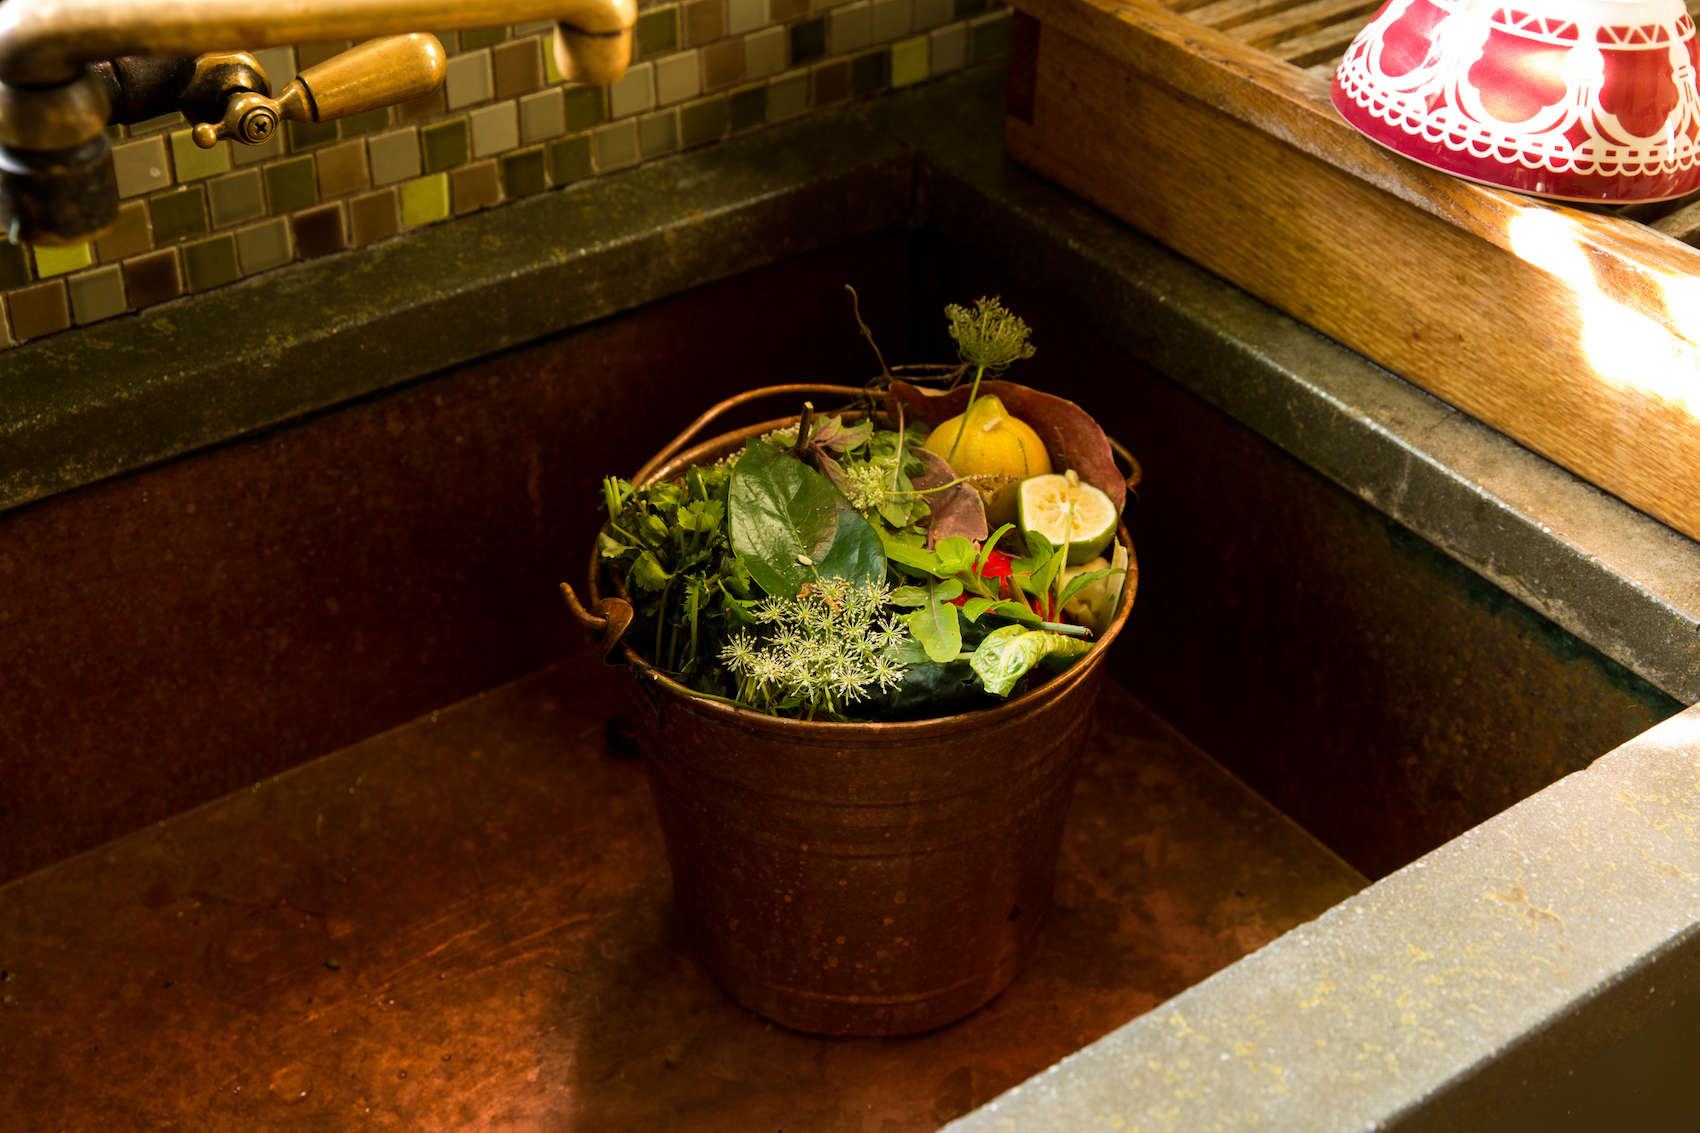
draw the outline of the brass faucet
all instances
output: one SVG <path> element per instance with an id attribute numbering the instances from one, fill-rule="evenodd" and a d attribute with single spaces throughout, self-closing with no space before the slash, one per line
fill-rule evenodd
<path id="1" fill-rule="evenodd" d="M 325 121 L 420 96 L 440 85 L 445 71 L 444 52 L 435 37 L 411 29 L 459 30 L 546 19 L 556 21 L 553 48 L 557 68 L 570 81 L 606 86 L 621 77 L 630 61 L 637 0 L 101 0 L 3 0 L 0 4 L 0 231 L 12 240 L 49 244 L 77 243 L 99 234 L 117 219 L 117 186 L 105 127 L 180 108 L 193 123 L 196 144 L 211 146 L 223 137 L 257 145 L 272 135 L 281 119 Z M 321 41 L 381 37 L 303 72 L 273 100 L 265 74 L 248 50 Z"/>

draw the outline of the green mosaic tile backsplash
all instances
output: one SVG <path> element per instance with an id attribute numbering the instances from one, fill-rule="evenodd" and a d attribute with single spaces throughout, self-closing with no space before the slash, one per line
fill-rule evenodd
<path id="1" fill-rule="evenodd" d="M 923 82 L 967 65 L 1007 55 L 1009 10 L 991 0 L 681 0 L 641 4 L 631 72 L 612 89 L 566 85 L 554 66 L 548 29 L 538 24 L 438 33 L 451 57 L 445 88 L 414 102 L 324 124 L 292 123 L 259 148 L 224 142 L 207 151 L 195 146 L 181 114 L 110 129 L 122 207 L 118 225 L 97 241 L 68 248 L 0 246 L 0 349 L 116 317 L 318 256 L 355 249 L 602 174 L 668 156 L 837 103 Z M 346 44 L 270 49 L 256 54 L 275 88 Z"/>

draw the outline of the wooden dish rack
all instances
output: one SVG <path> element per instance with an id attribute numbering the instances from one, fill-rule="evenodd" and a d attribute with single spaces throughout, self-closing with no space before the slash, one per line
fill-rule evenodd
<path id="1" fill-rule="evenodd" d="M 1005 146 L 1012 157 L 1235 283 L 1693 538 L 1700 538 L 1700 249 L 1700 200 L 1610 209 L 1556 204 L 1463 181 L 1389 153 L 1359 135 L 1332 109 L 1327 92 L 1335 64 L 1380 3 L 1369 0 L 1015 0 Z"/>

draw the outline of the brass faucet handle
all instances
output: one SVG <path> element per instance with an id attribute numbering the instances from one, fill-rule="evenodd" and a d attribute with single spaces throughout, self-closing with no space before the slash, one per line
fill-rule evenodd
<path id="1" fill-rule="evenodd" d="M 254 90 L 236 90 L 230 95 L 218 120 L 195 125 L 192 136 L 198 147 L 209 148 L 225 137 L 249 145 L 261 145 L 276 132 L 280 119 L 321 123 L 421 97 L 438 88 L 446 73 L 446 53 L 435 36 L 423 32 L 370 40 L 299 73 L 274 99 Z"/>

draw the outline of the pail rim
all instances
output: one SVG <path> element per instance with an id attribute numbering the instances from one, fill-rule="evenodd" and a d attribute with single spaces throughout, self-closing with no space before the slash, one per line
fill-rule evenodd
<path id="1" fill-rule="evenodd" d="M 1094 640 L 1092 649 L 1075 663 L 1034 688 L 997 705 L 944 715 L 897 721 L 840 721 L 804 720 L 778 716 L 704 696 L 656 668 L 622 638 L 617 647 L 636 678 L 650 682 L 673 699 L 687 703 L 688 710 L 731 721 L 754 730 L 795 734 L 817 730 L 834 732 L 851 741 L 859 728 L 862 735 L 877 734 L 880 740 L 954 730 L 970 725 L 992 725 L 1064 694 L 1095 668 L 1130 617 L 1137 590 L 1138 570 L 1134 544 L 1125 523 L 1118 523 L 1116 541 L 1127 550 L 1128 564 L 1114 617 L 1103 634 Z M 796 415 L 757 423 L 713 437 L 671 456 L 642 479 L 641 485 L 678 476 L 691 467 L 716 460 L 742 446 L 745 441 L 797 423 L 801 419 Z M 593 602 L 601 601 L 600 560 L 593 545 L 589 569 L 589 595 Z"/>

